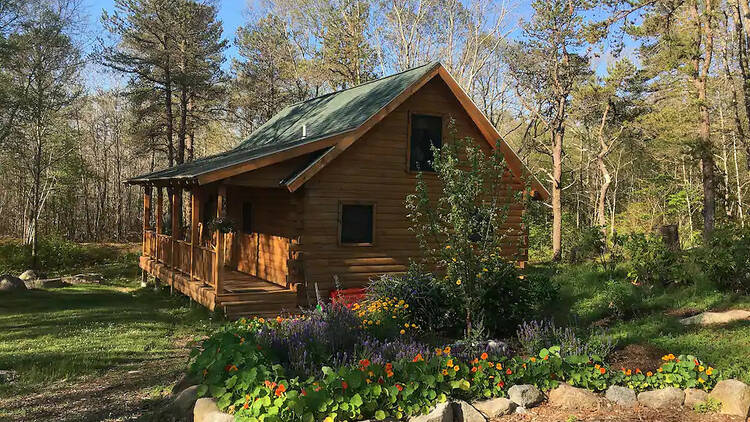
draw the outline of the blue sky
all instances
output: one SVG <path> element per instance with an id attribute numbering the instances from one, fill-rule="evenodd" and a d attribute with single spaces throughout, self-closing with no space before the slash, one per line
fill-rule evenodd
<path id="1" fill-rule="evenodd" d="M 232 58 L 237 56 L 237 50 L 233 42 L 237 28 L 247 21 L 248 0 L 219 0 L 219 19 L 223 22 L 224 32 L 224 38 L 229 41 L 230 45 L 226 54 L 227 59 L 223 66 L 228 69 Z M 89 27 L 94 36 L 99 36 L 102 32 L 100 20 L 102 10 L 114 11 L 114 0 L 83 0 L 84 11 L 87 16 Z M 532 11 L 529 1 L 519 0 L 515 2 L 511 1 L 512 12 L 508 24 L 512 28 L 511 37 L 517 36 L 519 32 L 517 26 L 519 19 L 531 15 Z M 595 59 L 593 65 L 599 74 L 605 73 L 607 56 L 600 59 Z M 627 55 L 633 56 L 632 50 Z M 259 0 L 249 0 L 254 3 Z M 632 43 L 628 46 L 632 49 Z"/>

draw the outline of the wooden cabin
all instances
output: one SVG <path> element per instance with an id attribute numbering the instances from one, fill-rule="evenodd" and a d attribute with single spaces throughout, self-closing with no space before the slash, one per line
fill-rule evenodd
<path id="1" fill-rule="evenodd" d="M 430 172 L 431 144 L 440 146 L 446 137 L 449 120 L 453 120 L 459 137 L 471 137 L 487 149 L 500 148 L 511 171 L 506 180 L 517 190 L 523 189 L 522 177 L 529 177 L 533 195 L 546 200 L 547 190 L 526 170 L 518 157 L 442 65 L 433 63 L 286 107 L 233 150 L 128 180 L 145 187 L 144 204 L 143 251 L 139 264 L 143 270 L 209 308 L 223 310 L 227 316 L 270 315 L 315 301 L 316 293 L 326 298 L 332 289 L 362 287 L 374 276 L 405 271 L 410 258 L 420 255 L 414 235 L 409 231 L 404 198 L 415 190 L 417 169 L 423 169 L 427 183 L 438 183 Z M 524 259 L 527 234 L 521 222 L 522 203 L 511 203 L 510 223 L 516 242 L 509 242 L 507 253 Z M 212 223 L 232 222 L 234 230 L 225 234 L 226 225 Z"/>

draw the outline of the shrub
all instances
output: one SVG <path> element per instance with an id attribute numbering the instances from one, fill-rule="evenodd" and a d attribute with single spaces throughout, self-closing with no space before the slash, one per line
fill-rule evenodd
<path id="1" fill-rule="evenodd" d="M 642 303 L 642 291 L 640 287 L 626 281 L 614 280 L 610 279 L 591 296 L 575 303 L 571 309 L 576 315 L 587 321 L 594 321 L 599 319 L 611 317 L 620 319 L 632 316 L 640 307 Z"/>
<path id="2" fill-rule="evenodd" d="M 750 293 L 750 229 L 738 227 L 733 225 L 727 225 L 716 229 L 705 245 L 692 252 L 692 257 L 707 278 L 715 283 L 719 288 L 740 293 Z"/>
<path id="3" fill-rule="evenodd" d="M 560 354 L 564 357 L 576 355 L 597 356 L 604 360 L 614 349 L 617 342 L 603 330 L 586 332 L 582 337 L 573 327 L 557 327 L 551 320 L 532 320 L 519 325 L 516 335 L 523 353 L 527 355 L 533 355 L 536 351 L 558 345 Z"/>
<path id="4" fill-rule="evenodd" d="M 386 274 L 371 280 L 367 288 L 367 295 L 369 300 L 382 300 L 390 298 L 403 298 L 408 305 L 407 312 L 410 320 L 430 332 L 454 332 L 456 328 L 461 326 L 461 319 L 456 313 L 457 311 L 453 305 L 456 299 L 452 298 L 454 292 L 447 284 L 437 281 L 433 274 L 423 271 L 419 265 L 411 263 L 407 273 L 399 275 Z"/>
<path id="5" fill-rule="evenodd" d="M 625 240 L 624 247 L 626 255 L 630 260 L 631 269 L 630 277 L 634 282 L 651 285 L 656 284 L 665 285 L 684 281 L 687 274 L 683 273 L 681 254 L 668 248 L 661 239 L 655 236 L 648 236 L 641 234 L 632 234 Z"/>
<path id="6" fill-rule="evenodd" d="M 40 238 L 38 245 L 37 264 L 40 275 L 50 275 L 61 271 L 81 268 L 92 265 L 98 264 L 115 259 L 119 254 L 115 249 L 96 245 L 84 245 L 58 238 L 50 237 Z M 30 247 L 13 240 L 0 241 L 0 274 L 9 273 L 17 275 L 33 266 Z"/>

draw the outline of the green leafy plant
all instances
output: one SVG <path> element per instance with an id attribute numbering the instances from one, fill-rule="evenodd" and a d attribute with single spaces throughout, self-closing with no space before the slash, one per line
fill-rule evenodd
<path id="1" fill-rule="evenodd" d="M 696 402 L 692 409 L 699 413 L 713 413 L 717 412 L 721 410 L 722 405 L 721 401 L 717 399 L 712 397 L 708 397 L 706 401 L 702 401 L 697 403 Z"/>
<path id="2" fill-rule="evenodd" d="M 524 195 L 508 181 L 512 177 L 499 150 L 489 154 L 470 138 L 457 139 L 455 125 L 451 123 L 452 140 L 439 149 L 433 148 L 434 158 L 432 165 L 439 184 L 437 199 L 422 173 L 418 173 L 416 192 L 407 197 L 407 208 L 412 230 L 430 266 L 436 267 L 441 276 L 436 279 L 451 289 L 453 305 L 463 316 L 467 333 L 471 331 L 472 322 L 481 318 L 487 308 L 486 291 L 499 288 L 500 296 L 493 298 L 495 309 L 502 308 L 501 319 L 519 313 L 518 308 L 525 306 L 516 300 L 520 284 L 512 252 L 522 250 L 521 237 L 512 231 L 513 224 L 506 224 L 511 214 L 521 212 L 517 207 L 510 208 L 511 198 Z"/>

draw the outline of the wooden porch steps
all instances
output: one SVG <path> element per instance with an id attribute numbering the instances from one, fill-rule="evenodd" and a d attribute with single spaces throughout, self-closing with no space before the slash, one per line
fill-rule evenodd
<path id="1" fill-rule="evenodd" d="M 297 312 L 297 292 L 289 290 L 279 290 L 281 291 L 246 294 L 242 299 L 237 300 L 221 301 L 220 305 L 228 319 L 238 319 L 244 317 L 248 317 L 257 316 L 267 318 L 272 318 L 277 316 Z M 221 300 L 221 294 L 218 300 Z"/>

